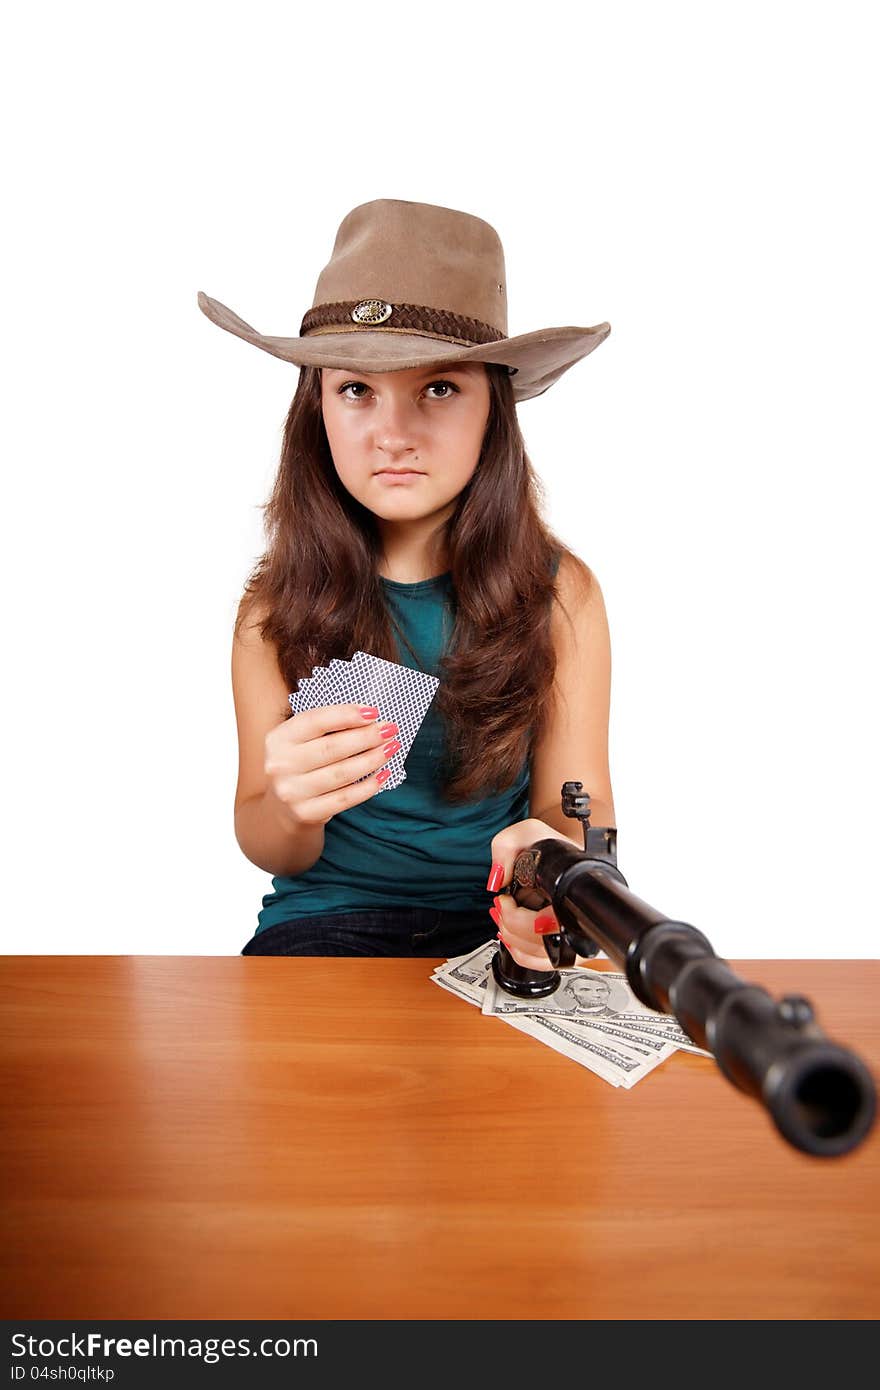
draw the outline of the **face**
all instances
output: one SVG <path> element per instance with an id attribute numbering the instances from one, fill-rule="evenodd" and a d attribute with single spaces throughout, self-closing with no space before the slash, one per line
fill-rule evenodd
<path id="1" fill-rule="evenodd" d="M 569 981 L 569 989 L 578 1009 L 597 1009 L 603 1007 L 607 1004 L 609 996 L 609 990 L 606 982 L 587 979 L 580 979 L 574 978 Z"/>
<path id="2" fill-rule="evenodd" d="M 431 519 L 440 525 L 453 514 L 456 498 L 470 480 L 478 462 L 490 407 L 489 381 L 484 363 L 469 364 L 368 374 L 359 371 L 323 368 L 321 372 L 322 407 L 325 427 L 336 471 L 347 491 L 387 526 Z"/>

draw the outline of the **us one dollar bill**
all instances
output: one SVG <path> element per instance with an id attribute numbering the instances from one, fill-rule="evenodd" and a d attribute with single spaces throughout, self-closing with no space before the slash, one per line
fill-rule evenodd
<path id="1" fill-rule="evenodd" d="M 506 993 L 496 983 L 490 964 L 499 944 L 493 939 L 466 955 L 450 959 L 435 969 L 431 978 L 443 988 L 479 1008 L 483 1015 L 498 1018 L 582 1065 L 614 1085 L 629 1089 L 678 1049 L 711 1058 L 711 1053 L 697 1046 L 674 1017 L 647 1008 L 635 997 L 623 973 L 578 967 L 560 970 L 560 985 L 554 993 L 540 1000 L 520 999 Z"/>

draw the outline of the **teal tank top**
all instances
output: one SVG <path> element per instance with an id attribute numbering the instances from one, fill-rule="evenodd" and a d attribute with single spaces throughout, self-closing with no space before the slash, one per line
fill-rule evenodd
<path id="1" fill-rule="evenodd" d="M 256 931 L 308 915 L 368 908 L 419 906 L 458 911 L 487 910 L 490 900 L 485 886 L 491 867 L 491 840 L 500 830 L 529 816 L 529 761 L 527 757 L 513 786 L 504 792 L 468 803 L 450 805 L 440 794 L 438 776 L 444 733 L 434 698 L 405 759 L 406 779 L 395 789 L 375 795 L 363 803 L 333 816 L 326 825 L 324 851 L 312 867 L 295 877 L 273 877 L 272 892 L 263 897 Z M 402 583 L 382 578 L 388 608 L 419 660 L 397 639 L 399 664 L 440 676 L 439 663 L 452 629 L 454 599 L 450 572 L 418 583 Z"/>

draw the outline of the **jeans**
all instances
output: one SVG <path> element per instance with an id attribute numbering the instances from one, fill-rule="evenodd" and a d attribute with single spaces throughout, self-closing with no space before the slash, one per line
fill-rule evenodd
<path id="1" fill-rule="evenodd" d="M 360 909 L 307 916 L 270 926 L 255 934 L 242 949 L 241 955 L 376 956 L 447 958 L 469 952 L 495 937 L 497 930 L 490 915 L 487 908 L 461 912 L 419 907 L 403 907 L 383 909 Z"/>

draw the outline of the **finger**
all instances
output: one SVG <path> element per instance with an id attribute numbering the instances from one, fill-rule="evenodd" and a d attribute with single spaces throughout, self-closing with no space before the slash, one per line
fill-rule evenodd
<path id="1" fill-rule="evenodd" d="M 304 711 L 269 733 L 266 740 L 267 758 L 272 765 L 265 770 L 280 773 L 286 771 L 299 773 L 327 767 L 343 759 L 386 744 L 399 735 L 398 726 L 392 722 L 357 717 L 352 724 L 351 710 L 357 711 L 357 706 L 325 706 L 312 711 Z M 328 729 L 327 724 L 338 726 L 345 719 L 351 727 Z M 335 710 L 350 711 L 347 715 L 334 714 Z M 311 719 L 312 715 L 320 715 L 321 719 Z"/>
<path id="2" fill-rule="evenodd" d="M 331 791 L 311 796 L 303 795 L 301 787 L 302 779 L 292 779 L 299 785 L 290 788 L 290 799 L 295 800 L 297 805 L 297 818 L 305 824 L 324 824 L 335 815 L 367 801 L 381 790 L 389 775 L 389 769 L 384 767 L 363 779 Z M 285 796 L 285 787 L 282 782 L 280 794 Z"/>
<path id="3" fill-rule="evenodd" d="M 375 755 L 385 753 L 386 758 L 401 748 L 398 726 L 389 722 L 384 724 L 373 723 L 368 728 L 326 733 L 288 751 L 288 769 L 299 773 L 326 772 L 323 790 L 345 784 L 373 769 Z"/>
<path id="4" fill-rule="evenodd" d="M 527 819 L 504 828 L 492 838 L 490 847 L 492 863 L 487 884 L 488 891 L 495 892 L 511 882 L 514 862 L 521 850 L 542 837 L 538 830 L 544 824 L 535 820 Z"/>
<path id="5" fill-rule="evenodd" d="M 531 817 L 504 828 L 494 836 L 490 843 L 491 865 L 487 882 L 487 891 L 498 892 L 500 888 L 509 884 L 512 879 L 514 863 L 518 854 L 540 840 L 553 837 L 580 848 L 578 842 L 554 829 L 545 822 Z"/>
<path id="6" fill-rule="evenodd" d="M 533 929 L 536 934 L 543 935 L 559 932 L 561 929 L 558 921 L 552 911 L 543 911 L 536 914 L 533 925 Z"/>
<path id="7" fill-rule="evenodd" d="M 294 714 L 288 724 L 298 729 L 298 740 L 305 742 L 330 732 L 354 728 L 359 728 L 380 722 L 382 717 L 378 708 L 374 706 L 363 706 L 356 703 L 342 703 L 330 705 L 320 706 Z"/>
<path id="8" fill-rule="evenodd" d="M 372 746 L 350 757 L 342 757 L 339 745 L 335 745 L 336 752 L 325 755 L 331 758 L 330 762 L 318 761 L 311 768 L 298 766 L 283 769 L 289 774 L 285 790 L 300 801 L 315 798 L 348 787 L 382 768 L 402 747 L 400 740 L 393 738 Z M 331 735 L 313 741 L 304 748 L 319 750 L 325 746 L 325 739 L 339 736 Z M 303 755 L 313 763 L 317 753 L 311 758 L 307 752 Z"/>
<path id="9" fill-rule="evenodd" d="M 552 969 L 549 959 L 543 951 L 539 952 L 522 946 L 519 942 L 505 937 L 499 933 L 499 938 L 506 947 L 515 961 L 520 965 L 526 968 L 546 973 Z"/>
<path id="10" fill-rule="evenodd" d="M 537 910 L 520 905 L 510 893 L 502 892 L 493 899 L 493 904 L 499 913 L 503 924 L 522 933 L 525 939 L 531 939 L 535 931 L 535 920 L 538 915 L 552 915 L 552 909 L 547 905 Z"/>
<path id="11" fill-rule="evenodd" d="M 497 898 L 490 909 L 490 915 L 498 930 L 498 938 L 502 940 L 520 964 L 527 965 L 531 968 L 545 971 L 551 969 L 541 936 L 536 936 L 533 924 L 536 914 L 526 909 L 518 908 L 511 898 L 502 894 Z"/>

